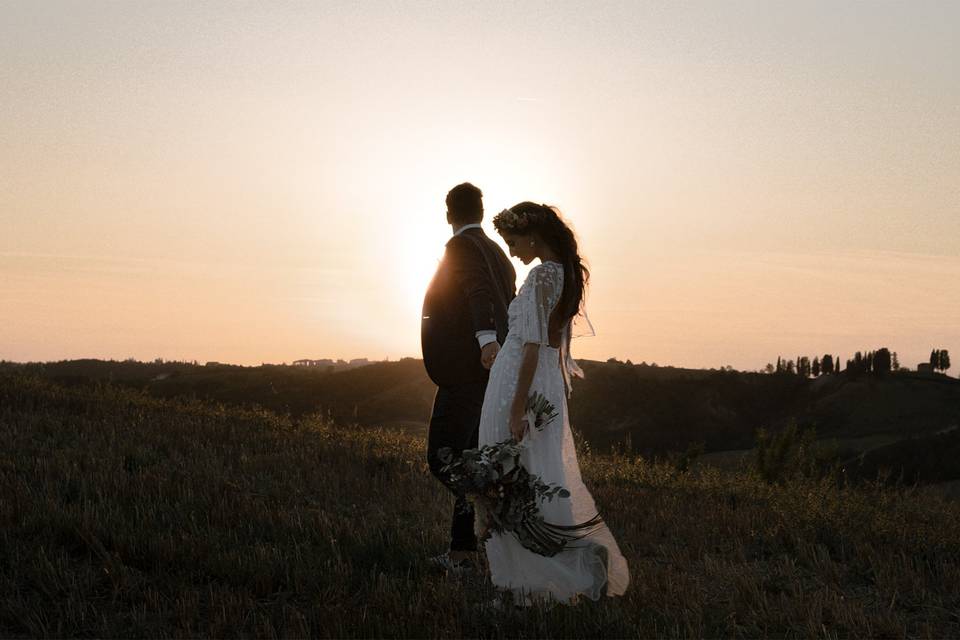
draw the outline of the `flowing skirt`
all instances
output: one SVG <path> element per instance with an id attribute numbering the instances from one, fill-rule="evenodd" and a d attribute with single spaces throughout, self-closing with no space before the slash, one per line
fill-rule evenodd
<path id="1" fill-rule="evenodd" d="M 605 595 L 623 595 L 629 583 L 629 573 L 626 561 L 606 524 L 601 524 L 588 535 L 553 557 L 542 556 L 524 548 L 512 533 L 492 534 L 485 547 L 494 586 L 514 592 L 516 602 L 524 602 L 527 598 L 572 603 L 580 595 L 596 600 Z M 597 514 L 594 500 L 582 481 L 568 417 L 564 383 L 557 349 L 541 346 L 538 365 L 530 391 L 542 393 L 557 410 L 558 416 L 540 432 L 531 426 L 522 443 L 525 449 L 520 459 L 529 472 L 540 477 L 545 482 L 562 486 L 570 492 L 570 498 L 555 498 L 540 504 L 541 513 L 547 522 L 560 525 L 580 524 Z M 481 414 L 479 433 L 480 446 L 510 439 L 509 414 L 515 393 L 523 346 L 515 334 L 509 334 L 492 368 Z"/>

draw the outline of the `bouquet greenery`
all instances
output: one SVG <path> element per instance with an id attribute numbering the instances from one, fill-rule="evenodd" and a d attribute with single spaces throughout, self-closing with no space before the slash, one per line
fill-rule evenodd
<path id="1" fill-rule="evenodd" d="M 522 446 L 514 439 L 463 451 L 460 457 L 456 457 L 448 446 L 437 451 L 445 473 L 449 474 L 449 484 L 453 490 L 464 495 L 475 509 L 477 535 L 481 541 L 489 538 L 491 532 L 501 533 L 512 532 L 524 547 L 543 556 L 554 556 L 573 542 L 586 536 L 603 522 L 598 514 L 584 523 L 566 526 L 546 522 L 539 511 L 539 503 L 557 498 L 569 498 L 569 491 L 563 487 L 546 483 L 528 471 L 521 463 Z M 534 394 L 527 403 L 528 415 L 533 411 L 532 424 L 540 430 L 558 415 L 541 394 Z"/>
<path id="2" fill-rule="evenodd" d="M 528 398 L 525 408 L 528 424 L 540 431 L 553 421 L 558 417 L 558 413 L 553 405 L 539 392 L 535 392 Z"/>

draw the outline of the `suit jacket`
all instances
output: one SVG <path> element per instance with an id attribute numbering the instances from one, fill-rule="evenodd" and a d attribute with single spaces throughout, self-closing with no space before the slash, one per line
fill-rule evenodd
<path id="1" fill-rule="evenodd" d="M 480 350 L 476 335 L 478 331 L 491 330 L 496 332 L 498 342 L 503 343 L 508 332 L 507 307 L 515 295 L 516 272 L 503 250 L 479 228 L 471 228 L 449 240 L 443 257 L 424 297 L 421 326 L 421 341 L 424 364 L 430 378 L 439 386 L 486 381 L 489 373 L 480 362 Z"/>

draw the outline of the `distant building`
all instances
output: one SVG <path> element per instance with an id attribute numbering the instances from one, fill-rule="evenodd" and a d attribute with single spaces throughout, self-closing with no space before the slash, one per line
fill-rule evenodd
<path id="1" fill-rule="evenodd" d="M 931 374 L 935 373 L 932 365 L 928 362 L 923 362 L 918 364 L 917 368 L 917 372 L 921 374 Z"/>
<path id="2" fill-rule="evenodd" d="M 318 360 L 304 359 L 293 361 L 293 366 L 313 367 L 330 366 L 334 364 L 334 361 L 330 359 L 320 359 Z"/>
<path id="3" fill-rule="evenodd" d="M 301 359 L 293 362 L 291 366 L 301 367 L 322 368 L 326 371 L 342 371 L 368 365 L 372 363 L 366 358 L 358 358 L 348 361 L 341 359 L 336 360 L 330 359 Z"/>

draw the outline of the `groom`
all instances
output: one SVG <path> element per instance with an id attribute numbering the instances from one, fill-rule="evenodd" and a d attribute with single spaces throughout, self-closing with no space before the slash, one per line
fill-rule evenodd
<path id="1" fill-rule="evenodd" d="M 428 434 L 427 459 L 432 474 L 445 484 L 449 481 L 437 454 L 439 449 L 450 446 L 457 456 L 462 450 L 477 447 L 479 421 L 490 368 L 507 333 L 507 307 L 515 294 L 515 269 L 498 245 L 485 235 L 480 225 L 483 215 L 482 192 L 469 182 L 452 188 L 446 197 L 447 221 L 452 226 L 453 236 L 447 243 L 444 256 L 427 290 L 423 303 L 421 338 L 424 364 L 428 374 L 437 387 Z M 472 556 L 477 549 L 472 508 L 462 495 L 455 495 L 449 551 L 430 560 L 439 567 L 455 574 L 473 568 Z"/>

